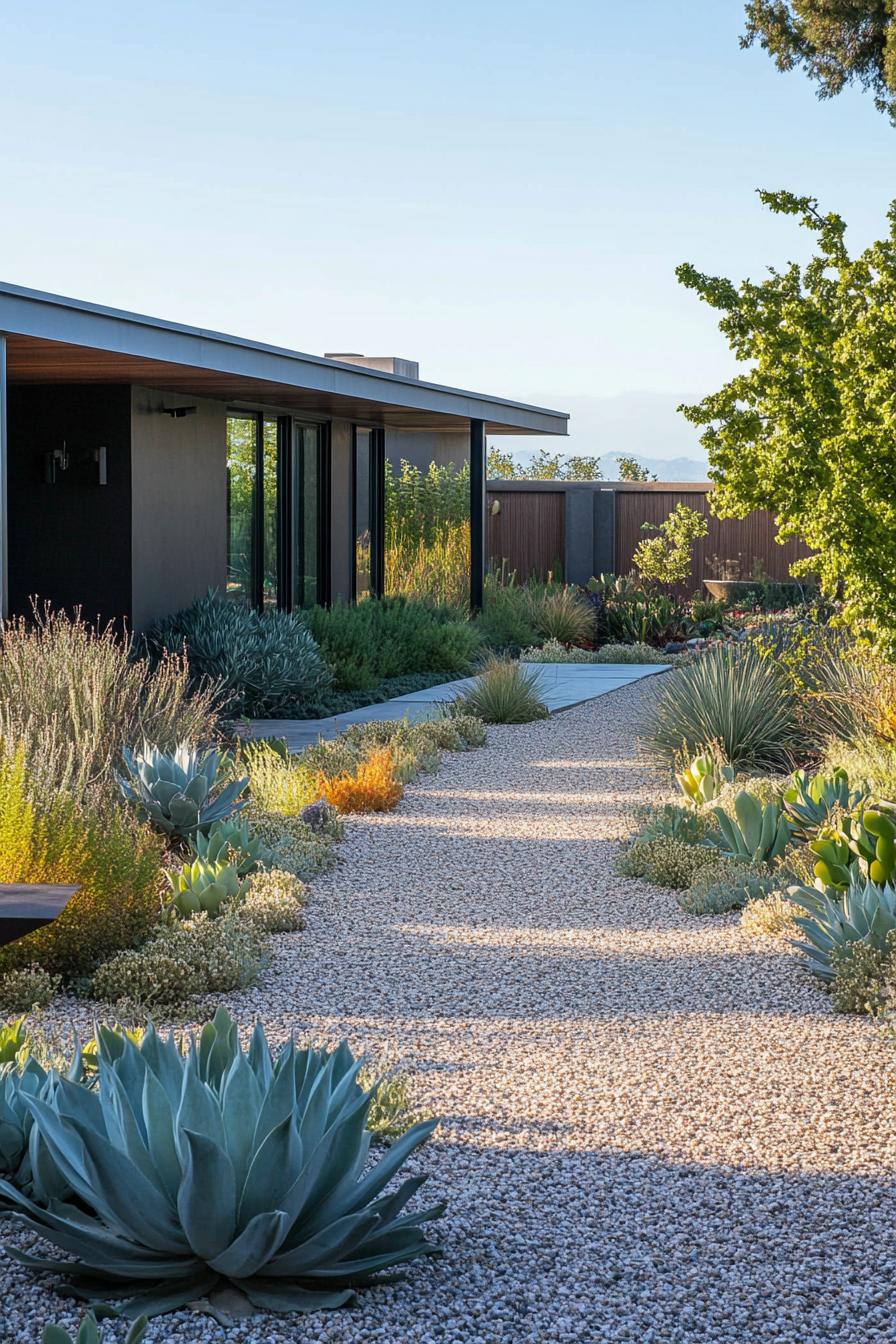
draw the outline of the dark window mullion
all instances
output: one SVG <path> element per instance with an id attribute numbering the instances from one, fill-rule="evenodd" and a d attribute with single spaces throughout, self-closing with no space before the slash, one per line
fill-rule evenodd
<path id="1" fill-rule="evenodd" d="M 255 449 L 255 476 L 253 494 L 252 541 L 251 554 L 251 576 L 252 580 L 251 603 L 256 609 L 261 610 L 263 605 L 264 547 L 264 415 L 258 412 L 254 417 L 256 426 Z"/>

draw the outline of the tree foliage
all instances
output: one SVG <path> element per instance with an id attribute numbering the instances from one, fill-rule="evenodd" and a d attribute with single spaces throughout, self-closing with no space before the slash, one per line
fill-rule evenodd
<path id="1" fill-rule="evenodd" d="M 704 515 L 677 502 L 668 517 L 658 527 L 648 523 L 643 524 L 643 530 L 659 534 L 641 541 L 634 552 L 633 564 L 644 578 L 670 584 L 686 582 L 690 576 L 693 563 L 693 546 L 697 539 L 708 535 L 708 524 Z"/>
<path id="2" fill-rule="evenodd" d="M 634 457 L 621 455 L 616 457 L 616 471 L 617 479 L 621 481 L 638 482 L 657 480 L 656 474 L 651 472 Z"/>
<path id="3" fill-rule="evenodd" d="M 709 454 L 713 512 L 722 517 L 744 517 L 755 508 L 767 508 L 777 516 L 780 538 L 800 537 L 818 554 L 793 566 L 793 573 L 816 573 L 827 593 L 843 592 L 842 619 L 896 659 L 896 201 L 889 210 L 889 234 L 853 258 L 846 249 L 844 221 L 836 214 L 821 215 L 816 199 L 783 192 L 759 192 L 761 200 L 775 213 L 793 216 L 816 236 L 816 252 L 804 267 L 794 262 L 757 284 L 706 276 L 689 264 L 678 267 L 678 280 L 722 314 L 718 325 L 744 370 L 700 403 L 679 408 L 692 423 L 705 428 L 700 440 Z"/>
<path id="4" fill-rule="evenodd" d="M 511 453 L 490 447 L 487 456 L 487 473 L 490 479 L 521 479 L 544 480 L 589 481 L 602 479 L 602 473 L 599 459 L 594 456 L 551 454 L 543 447 L 535 453 L 528 463 L 518 461 Z"/>
<path id="5" fill-rule="evenodd" d="M 817 84 L 820 98 L 834 97 L 852 82 L 874 93 L 876 106 L 896 124 L 896 14 L 892 0 L 750 0 L 745 7 L 747 26 L 740 45 L 748 47 L 758 42 L 784 72 L 801 66 Z"/>

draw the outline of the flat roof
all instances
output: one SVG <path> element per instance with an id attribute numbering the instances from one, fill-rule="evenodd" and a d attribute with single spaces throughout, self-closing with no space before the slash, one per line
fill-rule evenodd
<path id="1" fill-rule="evenodd" d="M 9 383 L 136 383 L 168 391 L 235 402 L 256 403 L 409 429 L 445 429 L 466 427 L 471 419 L 483 420 L 489 433 L 566 435 L 569 417 L 566 413 L 475 392 L 427 382 L 225 334 L 0 282 L 0 334 L 6 334 Z"/>

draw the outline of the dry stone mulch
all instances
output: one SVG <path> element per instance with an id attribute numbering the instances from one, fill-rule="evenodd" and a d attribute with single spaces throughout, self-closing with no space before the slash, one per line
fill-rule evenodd
<path id="1" fill-rule="evenodd" d="M 439 774 L 412 786 L 396 813 L 350 820 L 339 869 L 316 882 L 306 933 L 280 938 L 276 962 L 260 984 L 230 1004 L 244 1020 L 261 1014 L 275 1035 L 314 1037 L 343 1033 L 371 1051 L 400 1054 L 418 1070 L 418 1099 L 444 1122 L 417 1165 L 433 1173 L 427 1191 L 450 1205 L 440 1228 L 445 1258 L 412 1267 L 406 1281 L 367 1292 L 355 1311 L 304 1318 L 257 1317 L 225 1336 L 240 1343 L 563 1344 L 822 1344 L 896 1340 L 892 1293 L 896 1263 L 896 1053 L 867 1021 L 838 1016 L 781 944 L 745 936 L 734 917 L 701 920 L 681 913 L 672 894 L 617 877 L 612 865 L 631 805 L 661 793 L 661 785 L 635 757 L 639 707 L 652 689 L 637 684 L 539 724 L 492 729 L 486 749 L 448 758 Z M 8 1339 L 37 1344 L 36 1310 L 73 1314 L 22 1270 L 5 1271 Z M 147 1342 L 225 1339 L 213 1322 L 181 1315 L 152 1323 Z"/>

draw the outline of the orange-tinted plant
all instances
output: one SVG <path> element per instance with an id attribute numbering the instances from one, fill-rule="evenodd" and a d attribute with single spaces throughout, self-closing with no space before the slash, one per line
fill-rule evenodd
<path id="1" fill-rule="evenodd" d="M 403 795 L 403 786 L 396 776 L 392 751 L 387 746 L 374 751 L 353 770 L 330 778 L 321 773 L 319 783 L 321 795 L 342 813 L 355 813 L 387 811 L 395 807 Z"/>

